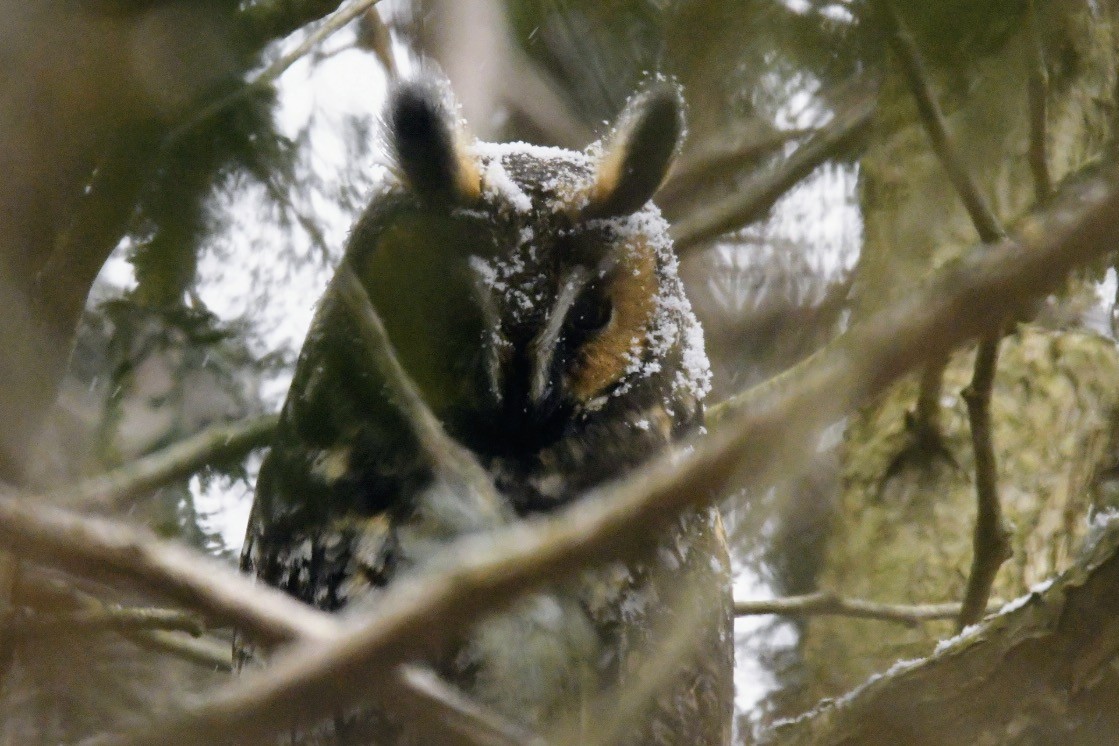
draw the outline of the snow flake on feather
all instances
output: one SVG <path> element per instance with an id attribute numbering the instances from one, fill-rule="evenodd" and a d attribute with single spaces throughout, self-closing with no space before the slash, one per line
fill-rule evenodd
<path id="1" fill-rule="evenodd" d="M 635 384 L 660 374 L 670 359 L 675 369 L 664 403 L 670 412 L 674 402 L 702 400 L 712 387 L 710 365 L 705 352 L 703 331 L 687 300 L 665 220 L 656 206 L 650 203 L 634 214 L 602 220 L 620 246 L 649 248 L 654 254 L 658 282 L 652 317 L 643 337 L 633 339 L 622 384 L 614 389 L 612 396 L 626 396 Z M 526 216 L 537 210 L 545 214 L 570 211 L 573 199 L 585 191 L 594 174 L 594 153 L 516 143 L 499 144 L 476 142 L 470 150 L 482 162 L 484 190 L 487 200 L 517 216 Z M 471 259 L 471 265 L 486 286 L 505 298 L 518 322 L 540 311 L 548 296 L 541 281 L 527 275 L 526 262 L 533 263 L 537 233 L 532 226 L 522 226 L 518 229 L 516 249 L 499 257 Z M 511 174 L 523 180 L 525 168 L 538 170 L 532 175 L 531 184 L 519 183 Z"/>
<path id="2" fill-rule="evenodd" d="M 625 372 L 629 382 L 646 379 L 660 372 L 662 364 L 676 348 L 680 357 L 680 367 L 672 382 L 672 399 L 677 401 L 683 398 L 702 400 L 711 389 L 710 364 L 704 348 L 703 331 L 684 292 L 683 283 L 679 276 L 679 263 L 669 238 L 668 225 L 655 205 L 650 204 L 632 215 L 612 220 L 620 240 L 644 241 L 654 253 L 658 268 L 659 291 L 656 298 L 652 320 L 646 332 L 644 352 L 638 343 L 631 352 L 628 366 Z M 627 394 L 629 387 L 624 385 L 616 391 L 616 395 Z"/>
<path id="3" fill-rule="evenodd" d="M 502 206 L 508 205 L 517 213 L 529 213 L 532 208 L 531 200 L 507 173 L 500 158 L 492 158 L 487 161 L 482 170 L 483 194 L 495 204 Z"/>

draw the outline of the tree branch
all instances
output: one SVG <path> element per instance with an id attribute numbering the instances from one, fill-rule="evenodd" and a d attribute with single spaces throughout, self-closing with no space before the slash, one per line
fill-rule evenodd
<path id="1" fill-rule="evenodd" d="M 311 608 L 277 590 L 256 583 L 207 555 L 153 537 L 150 533 L 100 519 L 83 517 L 47 505 L 33 497 L 0 494 L 0 542 L 25 558 L 87 578 L 126 587 L 137 587 L 157 598 L 163 598 L 202 612 L 218 624 L 236 627 L 267 644 L 304 642 L 314 649 L 345 628 L 336 617 Z M 433 729 L 446 722 L 453 731 L 469 722 L 477 733 L 494 730 L 488 722 L 480 722 L 452 700 L 434 700 L 430 691 L 416 687 L 404 669 L 384 677 L 382 697 L 398 708 L 425 709 L 429 716 L 428 729 Z M 161 631 L 137 632 L 135 642 L 190 658 L 208 665 L 214 662 L 212 648 L 204 643 L 194 645 Z M 440 737 L 450 742 L 512 744 L 499 729 L 485 742 L 474 739 L 453 741 L 454 733 L 442 732 Z"/>
<path id="2" fill-rule="evenodd" d="M 132 500 L 165 485 L 187 477 L 209 464 L 219 461 L 240 459 L 253 449 L 267 445 L 273 435 L 278 419 L 277 415 L 263 415 L 238 422 L 213 425 L 186 439 L 105 473 L 82 481 L 73 488 L 58 490 L 48 496 L 49 500 L 87 509 L 103 509 L 120 508 Z"/>
<path id="3" fill-rule="evenodd" d="M 854 101 L 846 109 L 839 111 L 831 121 L 803 143 L 787 160 L 774 170 L 761 174 L 736 193 L 695 211 L 672 226 L 671 233 L 677 251 L 683 253 L 703 243 L 760 219 L 791 188 L 825 162 L 832 158 L 869 125 L 877 102 L 876 95 L 866 91 L 853 94 Z"/>
<path id="4" fill-rule="evenodd" d="M 232 92 L 217 99 L 205 106 L 167 134 L 161 143 L 164 150 L 179 141 L 186 133 L 246 97 L 273 84 L 284 72 L 321 42 L 343 28 L 349 23 L 376 4 L 380 0 L 355 0 L 351 5 L 327 17 L 320 26 L 306 36 L 293 50 L 274 61 L 253 79 Z M 337 5 L 332 2 L 319 5 Z"/>
<path id="5" fill-rule="evenodd" d="M 31 567 L 26 567 L 13 600 L 16 604 L 31 608 L 40 613 L 61 614 L 80 612 L 95 614 L 103 612 L 107 604 L 94 596 L 64 582 L 59 578 L 49 576 Z M 153 629 L 130 630 L 117 628 L 116 631 L 137 645 L 156 652 L 168 654 L 204 667 L 220 671 L 231 671 L 231 647 L 229 643 L 206 637 L 195 637 L 165 630 Z"/>
<path id="6" fill-rule="evenodd" d="M 886 674 L 876 675 L 847 695 L 825 701 L 808 713 L 775 725 L 762 742 L 822 746 L 859 743 L 957 743 L 1006 742 L 1007 729 L 1013 727 L 1016 742 L 1081 743 L 1106 742 L 1115 731 L 1113 703 L 1116 679 L 1110 663 L 1119 652 L 1119 603 L 1114 592 L 1119 583 L 1119 523 L 1114 514 L 1097 523 L 1082 555 L 1059 577 L 949 641 L 942 642 L 928 659 L 899 662 Z"/>
<path id="7" fill-rule="evenodd" d="M 1049 84 L 1044 48 L 1037 16 L 1038 11 L 1034 0 L 1029 0 L 1027 11 L 1027 22 L 1026 31 L 1030 38 L 1030 68 L 1028 80 L 1029 136 L 1028 158 L 1034 183 L 1037 202 L 1043 202 L 1051 196 L 1053 189 L 1052 178 L 1048 164 L 1047 141 L 1048 92 Z"/>
<path id="8" fill-rule="evenodd" d="M 473 453 L 448 436 L 441 422 L 431 411 L 397 357 L 385 328 L 364 287 L 347 262 L 342 262 L 333 281 L 333 286 L 353 317 L 360 335 L 365 342 L 364 348 L 374 368 L 381 373 L 389 397 L 410 427 L 421 451 L 438 476 L 466 489 L 462 497 L 480 501 L 477 507 L 488 512 L 491 516 L 498 517 L 505 502 L 499 494 L 490 477 Z"/>
<path id="9" fill-rule="evenodd" d="M 251 49 L 259 49 L 276 40 L 284 38 L 305 26 L 335 11 L 341 4 L 341 0 L 258 0 L 241 11 L 240 19 L 245 30 L 245 39 Z"/>
<path id="10" fill-rule="evenodd" d="M 745 137 L 741 134 L 721 133 L 712 137 L 712 141 L 694 149 L 674 164 L 665 181 L 655 195 L 654 200 L 666 215 L 673 216 L 687 204 L 696 200 L 696 191 L 715 178 L 730 176 L 771 155 L 791 142 L 818 134 L 820 130 L 780 130 L 764 136 Z"/>
<path id="11" fill-rule="evenodd" d="M 202 611 L 216 624 L 241 627 L 266 644 L 326 639 L 338 631 L 337 621 L 273 589 L 250 582 L 219 561 L 175 543 L 157 539 L 148 532 L 101 519 L 86 517 L 50 506 L 40 498 L 0 493 L 0 543 L 23 558 L 70 572 L 76 576 L 127 588 L 138 588 L 155 598 Z"/>
<path id="12" fill-rule="evenodd" d="M 870 398 L 907 371 L 990 329 L 994 310 L 1018 307 L 1024 300 L 1055 288 L 1072 267 L 1106 253 L 1119 239 L 1119 174 L 1114 167 L 1073 187 L 1046 214 L 1024 222 L 1018 242 L 1005 241 L 940 270 L 925 287 L 852 328 L 835 349 L 798 375 L 793 385 L 773 389 L 749 408 L 730 415 L 711 435 L 694 443 L 693 450 L 657 459 L 621 483 L 601 489 L 555 516 L 517 524 L 488 535 L 457 540 L 426 570 L 389 587 L 369 617 L 348 623 L 339 635 L 313 645 L 301 645 L 276 658 L 270 669 L 224 689 L 208 701 L 135 733 L 102 741 L 115 744 L 197 743 L 219 738 L 243 740 L 271 735 L 281 714 L 304 713 L 309 722 L 363 701 L 378 682 L 373 673 L 439 651 L 465 626 L 525 591 L 570 576 L 601 560 L 635 556 L 648 548 L 662 527 L 683 509 L 718 497 L 731 483 L 751 490 L 802 467 L 814 452 L 810 435 Z M 29 553 L 37 544 L 25 537 L 27 518 L 0 499 L 0 535 Z"/>
<path id="13" fill-rule="evenodd" d="M 102 631 L 133 632 L 147 630 L 180 631 L 197 638 L 204 632 L 203 620 L 195 613 L 178 610 L 152 607 L 131 607 L 106 604 L 98 608 L 62 613 L 39 613 L 27 611 L 12 613 L 0 627 L 4 635 L 19 639 L 40 638 L 63 634 L 83 634 Z"/>
<path id="14" fill-rule="evenodd" d="M 892 0 L 879 0 L 889 42 L 897 58 L 915 101 L 920 119 L 929 137 L 931 145 L 963 203 L 977 230 L 983 243 L 993 243 L 1002 239 L 1006 234 L 969 170 L 964 163 L 948 132 L 947 124 L 928 82 L 928 77 L 915 42 L 898 17 Z"/>
<path id="15" fill-rule="evenodd" d="M 210 670 L 229 673 L 233 671 L 230 642 L 207 636 L 196 638 L 177 633 L 161 630 L 141 630 L 122 634 L 137 645 L 152 651 L 172 656 Z"/>
<path id="16" fill-rule="evenodd" d="M 973 378 L 963 395 L 967 404 L 976 469 L 977 516 L 973 545 L 973 561 L 957 625 L 961 629 L 977 621 L 983 615 L 998 570 L 1011 555 L 1010 532 L 1003 519 L 997 486 L 997 466 L 991 429 L 990 402 L 996 373 L 1001 330 L 993 330 L 981 339 L 978 347 Z M 921 57 L 912 38 L 898 17 L 891 0 L 880 0 L 891 45 L 899 61 L 917 105 L 918 113 L 937 156 L 962 200 L 982 242 L 992 244 L 1006 237 L 1006 232 L 963 160 L 947 130 L 946 122 L 929 84 Z M 927 405 L 930 393 L 922 385 L 922 393 Z M 927 374 L 922 383 L 934 380 Z"/>
<path id="17" fill-rule="evenodd" d="M 960 613 L 961 603 L 922 604 L 918 605 L 891 604 L 857 599 L 842 598 L 827 590 L 810 594 L 758 601 L 736 600 L 734 606 L 735 616 L 768 615 L 797 616 L 832 615 L 879 620 L 899 623 L 909 627 L 925 622 L 955 618 Z M 989 602 L 987 612 L 999 610 L 1003 603 L 998 600 Z"/>

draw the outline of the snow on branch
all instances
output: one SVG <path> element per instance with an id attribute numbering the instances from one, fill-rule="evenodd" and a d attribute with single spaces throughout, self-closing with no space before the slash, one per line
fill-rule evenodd
<path id="1" fill-rule="evenodd" d="M 1053 742 L 1097 742 L 1090 736 L 1100 703 L 1092 698 L 1093 688 L 1109 678 L 1107 671 L 1119 649 L 1115 587 L 1119 586 L 1119 520 L 1113 513 L 1098 520 L 1078 561 L 1051 583 L 1046 582 L 1026 596 L 1006 605 L 1002 612 L 968 628 L 954 638 L 941 642 L 930 658 L 898 662 L 885 674 L 877 674 L 853 691 L 834 700 L 827 700 L 800 717 L 776 724 L 764 737 L 764 742 L 821 746 L 844 743 L 924 743 L 932 733 L 943 743 L 1012 742 L 1025 733 Z M 1068 723 L 1082 732 L 1057 734 Z"/>

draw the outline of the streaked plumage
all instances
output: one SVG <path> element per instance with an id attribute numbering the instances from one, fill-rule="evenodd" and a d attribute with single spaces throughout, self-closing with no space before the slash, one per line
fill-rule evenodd
<path id="1" fill-rule="evenodd" d="M 583 151 L 467 142 L 440 85 L 427 80 L 403 85 L 392 94 L 385 122 L 400 172 L 374 199 L 353 231 L 345 258 L 378 310 L 400 361 L 447 432 L 477 455 L 508 503 L 490 509 L 434 479 L 364 349 L 335 283 L 327 290 L 304 347 L 271 453 L 262 468 L 242 559 L 244 569 L 318 607 L 334 611 L 350 603 L 374 603 L 380 590 L 456 537 L 566 505 L 590 488 L 619 476 L 699 427 L 709 375 L 699 329 L 683 292 L 666 225 L 649 199 L 670 164 L 682 128 L 677 91 L 659 82 L 631 101 L 610 138 Z M 531 730 L 588 717 L 598 694 L 629 685 L 636 669 L 681 611 L 670 603 L 681 593 L 706 609 L 694 634 L 698 644 L 643 716 L 645 731 L 628 733 L 632 743 L 721 743 L 729 732 L 732 650 L 727 556 L 716 511 L 687 514 L 646 563 L 607 566 L 578 581 L 529 596 L 469 634 L 438 670 L 483 704 Z"/>

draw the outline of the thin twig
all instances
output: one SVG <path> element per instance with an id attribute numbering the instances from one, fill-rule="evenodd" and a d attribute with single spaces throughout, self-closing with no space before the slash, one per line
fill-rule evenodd
<path id="1" fill-rule="evenodd" d="M 242 627 L 266 645 L 302 640 L 324 640 L 335 634 L 339 626 L 333 617 L 317 611 L 274 589 L 243 579 L 226 564 L 173 542 L 156 539 L 150 532 L 64 510 L 31 496 L 0 493 L 0 542 L 23 558 L 70 572 L 76 576 L 128 588 L 139 588 L 154 597 L 203 612 L 213 624 Z"/>
<path id="2" fill-rule="evenodd" d="M 391 34 L 389 29 L 375 8 L 369 7 L 361 17 L 358 35 L 359 44 L 373 52 L 382 66 L 389 81 L 396 81 L 400 75 L 393 52 Z"/>
<path id="3" fill-rule="evenodd" d="M 799 129 L 778 131 L 766 136 L 761 136 L 745 139 L 741 135 L 736 138 L 727 134 L 716 136 L 715 141 L 693 151 L 674 164 L 664 183 L 654 197 L 656 204 L 668 215 L 673 215 L 688 202 L 694 202 L 697 190 L 716 178 L 731 175 L 758 162 L 762 158 L 768 157 L 793 141 L 819 134 L 819 130 L 808 130 Z"/>
<path id="4" fill-rule="evenodd" d="M 975 529 L 973 561 L 958 622 L 959 630 L 981 619 L 999 568 L 1011 556 L 1010 531 L 1003 518 L 997 487 L 997 467 L 995 460 L 991 424 L 990 406 L 996 369 L 999 337 L 988 336 L 981 340 L 977 350 L 975 370 L 972 381 L 963 392 L 968 411 L 975 457 L 977 510 Z"/>
<path id="5" fill-rule="evenodd" d="M 1025 222 L 1019 243 L 1005 241 L 940 270 L 926 286 L 850 329 L 835 354 L 822 358 L 794 382 L 733 415 L 686 454 L 660 457 L 622 483 L 604 488 L 553 517 L 519 523 L 489 535 L 456 540 L 429 568 L 388 588 L 370 617 L 347 626 L 340 636 L 314 645 L 303 645 L 277 657 L 269 671 L 224 689 L 205 703 L 132 734 L 100 741 L 115 744 L 199 743 L 219 738 L 241 742 L 273 733 L 282 714 L 298 712 L 310 721 L 359 703 L 378 682 L 377 672 L 445 647 L 467 625 L 524 591 L 574 574 L 596 562 L 644 552 L 662 527 L 684 508 L 714 499 L 732 482 L 754 489 L 805 464 L 812 454 L 810 434 L 868 400 L 910 370 L 991 329 L 991 308 L 1010 308 L 1057 286 L 1072 267 L 1100 256 L 1119 240 L 1119 174 L 1114 167 L 1074 188 L 1045 215 Z M 39 544 L 27 523 L 33 518 L 0 500 L 0 536 L 29 553 Z"/>
<path id="6" fill-rule="evenodd" d="M 316 21 L 334 11 L 341 5 L 341 0 L 261 0 L 249 4 L 240 11 L 239 18 L 245 30 L 245 36 L 251 48 L 260 48 L 278 39 L 288 36 L 309 23 Z"/>
<path id="7" fill-rule="evenodd" d="M 17 639 L 43 638 L 61 634 L 83 634 L 102 631 L 132 632 L 146 630 L 180 631 L 198 638 L 205 628 L 202 620 L 196 613 L 155 607 L 132 607 L 106 604 L 100 608 L 64 613 L 39 613 L 28 611 L 11 613 L 0 627 L 2 633 Z"/>
<path id="8" fill-rule="evenodd" d="M 1111 739 L 1101 734 L 1115 731 L 1109 702 L 1114 700 L 1113 683 L 1104 672 L 1119 645 L 1119 626 L 1115 622 L 1115 589 L 1119 584 L 1119 520 L 1098 514 L 1083 550 L 1062 573 L 964 633 L 938 644 L 928 657 L 900 662 L 842 696 L 823 700 L 807 713 L 776 724 L 756 742 L 775 744 L 1004 743 L 1023 739 L 992 734 L 1040 734 L 1037 743 L 1095 743 Z"/>
<path id="9" fill-rule="evenodd" d="M 715 609 L 704 599 L 705 589 L 684 585 L 667 602 L 670 608 L 677 610 L 668 626 L 656 632 L 657 646 L 635 662 L 635 667 L 626 669 L 624 687 L 602 693 L 585 707 L 586 715 L 563 724 L 550 735 L 549 742 L 557 744 L 581 744 L 585 746 L 613 746 L 633 741 L 632 734 L 636 724 L 645 722 L 660 693 L 685 669 L 706 641 L 695 632 L 710 625 L 705 618 L 708 614 L 725 612 L 720 603 Z"/>
<path id="10" fill-rule="evenodd" d="M 1048 163 L 1047 144 L 1047 116 L 1049 80 L 1041 31 L 1037 15 L 1038 13 L 1035 0 L 1029 0 L 1027 12 L 1027 27 L 1026 31 L 1030 38 L 1030 66 L 1028 80 L 1029 136 L 1028 158 L 1034 182 L 1036 199 L 1039 203 L 1047 200 L 1053 192 L 1052 179 Z"/>
<path id="11" fill-rule="evenodd" d="M 177 443 L 100 475 L 88 478 L 72 488 L 59 490 L 47 497 L 52 500 L 65 502 L 70 506 L 88 509 L 120 508 L 129 501 L 175 481 L 183 479 L 207 465 L 218 461 L 239 459 L 252 450 L 267 444 L 275 430 L 278 419 L 277 415 L 263 415 L 238 422 L 213 425 Z"/>
<path id="12" fill-rule="evenodd" d="M 383 379 L 389 396 L 411 428 L 421 451 L 437 474 L 443 478 L 466 488 L 462 499 L 469 497 L 482 501 L 480 506 L 498 516 L 504 503 L 488 474 L 471 452 L 448 436 L 441 422 L 431 411 L 397 357 L 384 325 L 372 304 L 367 292 L 348 262 L 342 262 L 335 276 L 333 286 L 353 317 L 371 362 Z"/>
<path id="13" fill-rule="evenodd" d="M 191 636 L 172 631 L 157 629 L 123 629 L 118 627 L 113 629 L 137 645 L 153 651 L 171 655 L 203 667 L 219 671 L 232 671 L 230 642 L 192 634 L 197 630 L 191 630 Z M 32 608 L 41 613 L 48 612 L 52 614 L 82 612 L 89 614 L 103 613 L 108 604 L 93 596 L 56 577 L 50 577 L 29 567 L 19 587 L 17 600 L 19 604 Z M 197 615 L 193 615 L 196 623 L 201 628 Z"/>
<path id="14" fill-rule="evenodd" d="M 990 406 L 1001 334 L 993 330 L 980 341 L 972 381 L 962 394 L 967 402 L 976 470 L 977 513 L 972 565 L 958 622 L 960 629 L 979 620 L 986 607 L 998 570 L 1011 554 L 1010 533 L 1003 518 L 998 493 L 997 466 L 991 429 Z M 961 198 L 982 242 L 992 244 L 1005 238 L 1006 231 L 983 195 L 947 131 L 946 122 L 929 84 L 921 57 L 911 36 L 904 27 L 890 0 L 881 0 L 891 45 L 900 63 L 917 105 L 918 113 L 937 156 Z"/>
<path id="15" fill-rule="evenodd" d="M 380 0 L 356 0 L 353 4 L 326 17 L 318 27 L 304 38 L 293 50 L 274 61 L 252 80 L 245 83 L 236 90 L 213 101 L 167 134 L 161 147 L 166 150 L 195 128 L 255 92 L 263 90 L 272 84 L 291 66 L 305 56 L 320 43 L 344 27 L 367 10 L 377 4 Z"/>
<path id="16" fill-rule="evenodd" d="M 316 610 L 275 589 L 251 581 L 216 559 L 171 542 L 156 539 L 149 532 L 62 510 L 31 498 L 0 493 L 0 541 L 27 558 L 67 571 L 79 577 L 143 589 L 154 597 L 164 598 L 201 612 L 216 625 L 232 626 L 267 644 L 303 642 L 314 648 L 337 636 L 343 625 L 336 617 Z M 381 696 L 399 707 L 426 708 L 432 716 L 431 728 L 447 719 L 451 729 L 473 720 L 470 713 L 460 711 L 456 702 L 433 701 L 429 692 L 416 689 L 401 670 L 383 678 Z M 150 644 L 188 654 L 192 646 L 166 637 L 168 633 L 140 632 Z M 493 736 L 492 743 L 511 743 L 498 733 Z M 475 723 L 475 729 L 487 730 L 487 723 Z M 204 650 L 196 656 L 206 658 Z"/>
<path id="17" fill-rule="evenodd" d="M 948 133 L 947 123 L 931 89 L 926 71 L 915 42 L 898 17 L 891 0 L 879 0 L 890 43 L 915 100 L 919 116 L 935 153 L 960 197 L 979 234 L 980 240 L 985 243 L 993 243 L 1004 238 L 1006 234 Z"/>
<path id="18" fill-rule="evenodd" d="M 836 154 L 869 125 L 877 102 L 876 94 L 865 92 L 853 94 L 855 100 L 846 109 L 839 111 L 831 121 L 805 142 L 779 167 L 758 177 L 736 193 L 696 211 L 673 225 L 670 231 L 677 250 L 683 252 L 728 232 L 738 229 L 759 219 L 791 188 Z"/>
<path id="19" fill-rule="evenodd" d="M 453 724 L 450 732 L 458 735 L 460 743 L 478 744 L 482 746 L 542 746 L 539 737 L 497 716 L 463 695 L 460 691 L 449 685 L 433 671 L 423 666 L 406 665 L 399 668 L 399 678 L 402 684 L 425 697 L 414 696 L 410 701 L 412 716 L 408 723 L 429 738 L 428 742 L 455 746 L 448 742 L 447 728 L 432 728 L 433 723 Z"/>
<path id="20" fill-rule="evenodd" d="M 768 615 L 795 616 L 832 615 L 871 619 L 899 623 L 910 628 L 924 622 L 957 618 L 962 604 L 955 603 L 921 604 L 915 605 L 891 604 L 859 599 L 842 598 L 832 592 L 822 591 L 810 594 L 758 601 L 736 600 L 734 606 L 735 616 Z M 988 613 L 998 610 L 1004 604 L 999 600 L 991 600 L 987 606 Z"/>
<path id="21" fill-rule="evenodd" d="M 135 644 L 154 652 L 170 655 L 190 663 L 218 672 L 232 673 L 233 669 L 230 642 L 209 636 L 205 636 L 197 638 L 179 633 L 161 630 L 140 630 L 140 631 L 121 633 Z"/>

